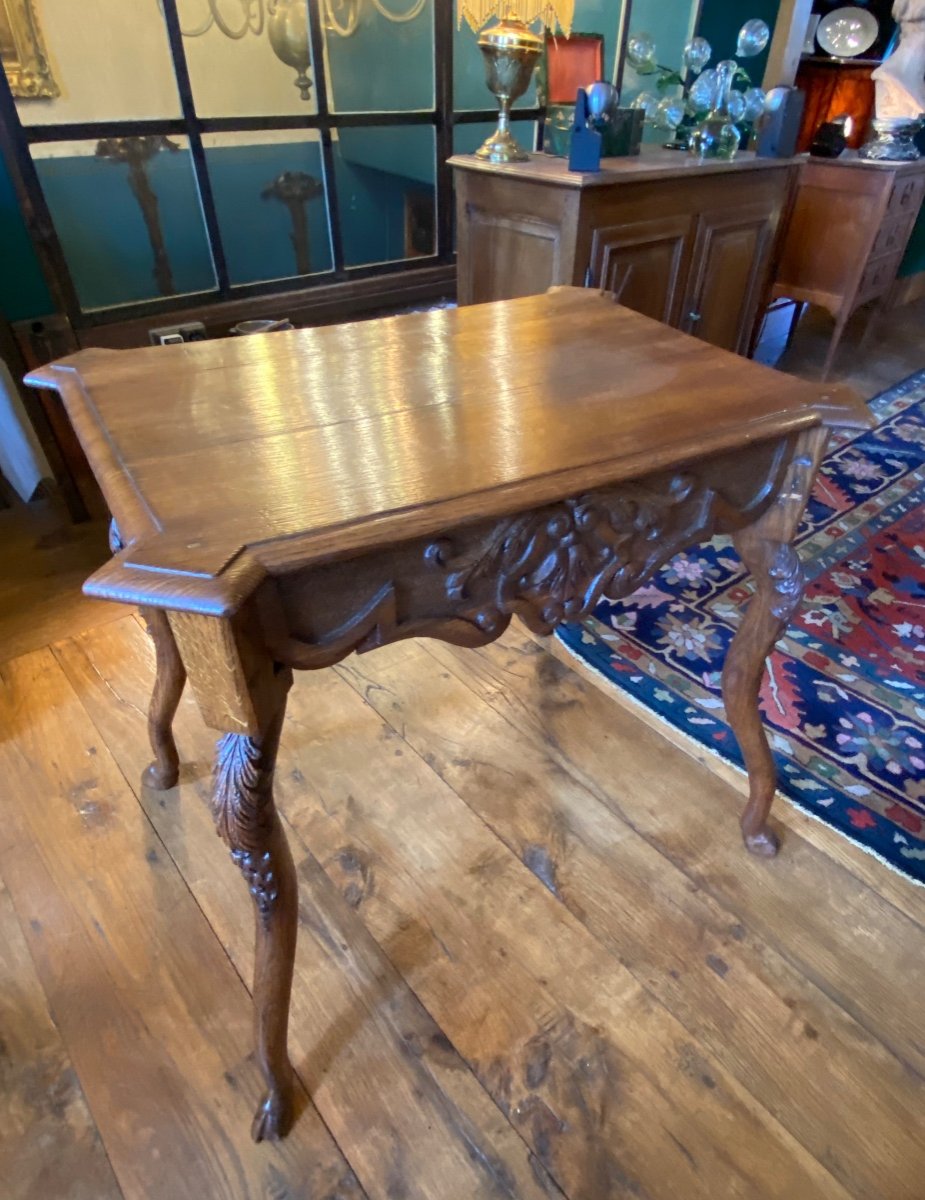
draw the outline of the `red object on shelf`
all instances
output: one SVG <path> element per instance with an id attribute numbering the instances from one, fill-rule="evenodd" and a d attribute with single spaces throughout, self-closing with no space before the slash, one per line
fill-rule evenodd
<path id="1" fill-rule="evenodd" d="M 586 87 L 603 78 L 604 41 L 602 35 L 575 34 L 568 38 L 547 33 L 546 38 L 548 104 L 574 104 L 578 89 Z"/>
<path id="2" fill-rule="evenodd" d="M 874 110 L 875 86 L 871 78 L 873 66 L 825 65 L 804 62 L 800 64 L 795 83 L 807 95 L 798 144 L 798 152 L 808 151 L 819 125 L 847 112 L 853 119 L 853 129 L 848 141 L 849 146 L 856 149 L 862 145 Z"/>

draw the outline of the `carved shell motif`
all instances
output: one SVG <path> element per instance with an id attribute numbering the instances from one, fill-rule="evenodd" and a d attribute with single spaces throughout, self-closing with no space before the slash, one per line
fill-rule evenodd
<path id="1" fill-rule="evenodd" d="M 658 565 L 708 529 L 715 494 L 692 476 L 677 473 L 658 488 L 632 484 L 573 498 L 502 523 L 478 554 L 453 558 L 449 541 L 433 543 L 427 554 L 431 561 L 448 572 L 446 591 L 455 603 L 476 602 L 475 624 L 487 634 L 504 624 L 516 611 L 536 633 L 547 634 L 560 623 L 579 619 L 591 611 L 602 597 L 617 598 L 631 593 Z"/>

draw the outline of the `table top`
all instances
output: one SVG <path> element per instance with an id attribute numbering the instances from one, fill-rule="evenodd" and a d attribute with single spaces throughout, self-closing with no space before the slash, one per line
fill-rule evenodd
<path id="1" fill-rule="evenodd" d="M 799 163 L 800 159 L 759 157 L 753 152 L 741 152 L 732 160 L 714 158 L 701 160 L 685 153 L 654 146 L 642 146 L 640 155 L 612 158 L 602 158 L 599 172 L 569 172 L 567 159 L 540 153 L 531 153 L 526 161 L 504 164 L 493 163 L 471 155 L 456 155 L 449 159 L 449 164 L 457 169 L 503 176 L 513 179 L 579 189 L 675 178 L 686 178 L 778 169 Z"/>
<path id="2" fill-rule="evenodd" d="M 820 423 L 863 426 L 867 411 L 847 388 L 801 382 L 697 340 L 615 304 L 612 297 L 590 290 L 560 287 L 542 296 L 314 329 L 135 350 L 87 350 L 31 373 L 29 383 L 58 389 L 127 546 L 90 581 L 88 591 L 110 598 L 225 615 L 234 610 L 266 574 L 358 553 L 482 518 L 521 511 L 593 488 Z"/>

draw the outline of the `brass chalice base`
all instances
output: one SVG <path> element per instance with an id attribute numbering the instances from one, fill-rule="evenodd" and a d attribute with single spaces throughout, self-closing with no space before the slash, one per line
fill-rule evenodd
<path id="1" fill-rule="evenodd" d="M 498 163 L 504 163 L 527 160 L 528 156 L 517 143 L 510 131 L 510 112 L 512 103 L 524 93 L 529 83 L 543 44 L 541 38 L 532 32 L 522 21 L 505 20 L 480 34 L 478 44 L 484 58 L 487 86 L 498 100 L 500 109 L 498 127 L 475 154 L 479 158 Z"/>

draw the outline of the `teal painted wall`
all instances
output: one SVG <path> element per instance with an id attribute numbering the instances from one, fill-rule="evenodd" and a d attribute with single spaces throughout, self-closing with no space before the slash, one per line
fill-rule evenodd
<path id="1" fill-rule="evenodd" d="M 54 308 L 24 221 L 22 217 L 13 185 L 4 160 L 0 154 L 0 313 L 10 321 L 30 319 L 49 314 Z"/>
<path id="2" fill-rule="evenodd" d="M 780 6 L 780 0 L 732 0 L 704 0 L 697 32 L 710 42 L 714 50 L 714 63 L 734 56 L 738 31 L 746 20 L 753 18 L 764 19 L 773 34 Z M 767 64 L 768 49 L 760 55 L 741 61 L 756 86 L 761 84 Z"/>
<path id="3" fill-rule="evenodd" d="M 87 156 L 71 156 L 38 161 L 39 176 L 84 309 L 107 307 L 157 297 L 150 244 L 139 206 L 128 185 L 126 167 Z M 346 264 L 356 266 L 405 257 L 405 198 L 434 192 L 433 131 L 428 127 L 342 131 L 334 156 Z M 285 205 L 260 194 L 282 171 L 304 171 L 321 182 L 323 169 L 319 143 L 286 143 L 208 148 L 207 157 L 230 277 L 235 284 L 295 275 L 291 220 Z M 212 290 L 215 281 L 188 151 L 158 155 L 149 165 L 149 180 L 158 200 L 160 219 L 178 293 Z M 307 203 L 312 273 L 328 271 L 333 267 L 326 202 L 320 196 Z M 410 174 L 384 169 L 397 163 Z"/>

